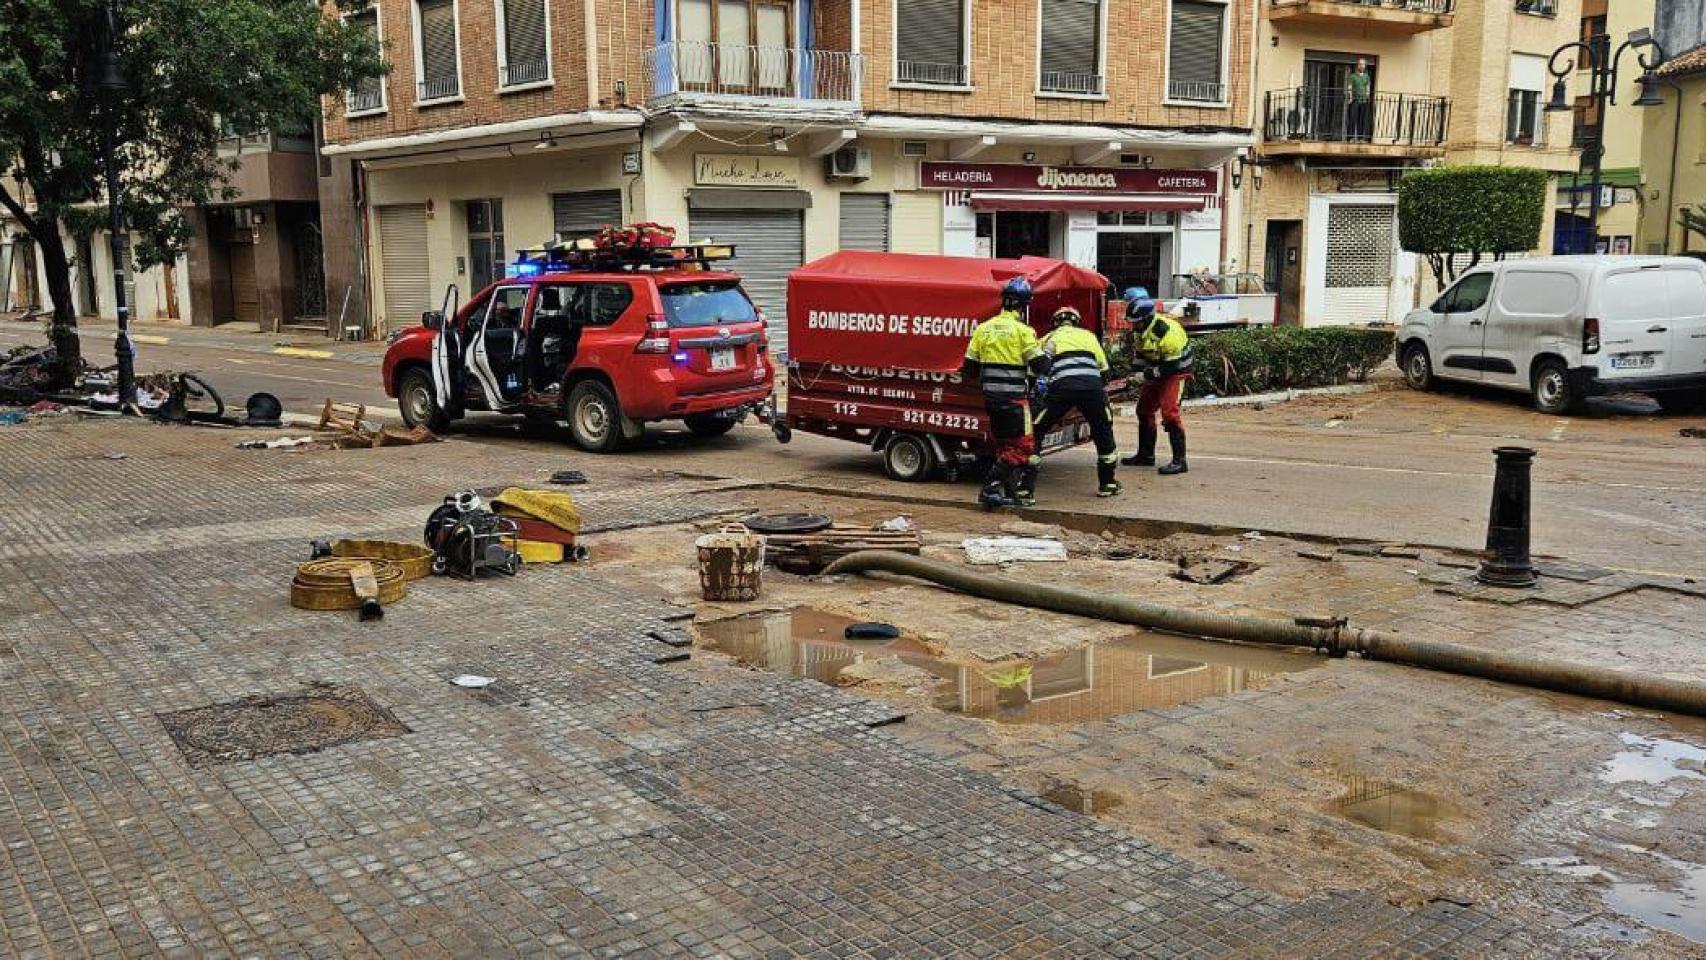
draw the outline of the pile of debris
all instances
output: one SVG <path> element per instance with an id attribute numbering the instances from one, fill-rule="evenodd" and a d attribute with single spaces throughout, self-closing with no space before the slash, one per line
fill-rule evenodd
<path id="1" fill-rule="evenodd" d="M 386 426 L 366 419 L 366 406 L 359 404 L 341 403 L 328 398 L 324 404 L 316 430 L 329 436 L 327 443 L 339 449 L 358 449 L 437 442 L 439 438 L 424 427 L 404 428 Z"/>
<path id="2" fill-rule="evenodd" d="M 740 522 L 746 529 L 766 537 L 766 560 L 779 570 L 800 575 L 815 575 L 839 557 L 862 550 L 888 550 L 915 555 L 922 551 L 922 537 L 916 525 L 907 518 L 902 524 L 890 520 L 871 528 L 835 523 L 830 517 L 819 514 L 774 514 L 749 517 Z"/>

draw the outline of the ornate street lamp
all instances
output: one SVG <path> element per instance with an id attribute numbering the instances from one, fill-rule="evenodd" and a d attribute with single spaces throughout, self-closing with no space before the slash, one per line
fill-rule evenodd
<path id="1" fill-rule="evenodd" d="M 97 66 L 97 88 L 104 100 L 103 147 L 106 192 L 109 209 L 109 253 L 112 264 L 117 330 L 114 349 L 117 366 L 116 393 L 120 410 L 130 412 L 136 411 L 134 358 L 135 350 L 129 331 L 129 306 L 125 286 L 129 243 L 121 242 L 124 225 L 116 151 L 116 144 L 122 98 L 127 86 L 119 64 L 115 48 L 120 27 L 116 0 L 110 0 L 103 8 L 104 28 L 101 32 Z"/>
<path id="2" fill-rule="evenodd" d="M 1634 50 L 1636 62 L 1643 72 L 1638 79 L 1640 93 L 1631 104 L 1641 107 L 1660 105 L 1663 100 L 1655 70 L 1665 59 L 1664 51 L 1646 27 L 1631 31 L 1626 40 L 1613 51 L 1606 35 L 1564 43 L 1551 56 L 1547 67 L 1555 79 L 1551 98 L 1546 107 L 1547 112 L 1567 112 L 1573 109 L 1567 94 L 1567 77 L 1576 70 L 1577 61 L 1569 56 L 1572 50 L 1580 50 L 1581 61 L 1589 70 L 1589 95 L 1593 100 L 1593 120 L 1587 140 L 1583 145 L 1583 157 L 1591 169 L 1589 228 L 1590 239 L 1597 246 L 1602 184 L 1603 139 L 1606 106 L 1615 104 L 1620 60 L 1627 51 Z"/>

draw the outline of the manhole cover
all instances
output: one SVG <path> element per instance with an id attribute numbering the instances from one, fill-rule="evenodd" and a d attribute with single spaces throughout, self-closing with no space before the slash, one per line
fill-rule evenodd
<path id="1" fill-rule="evenodd" d="M 359 689 L 347 686 L 312 694 L 277 697 L 257 697 L 159 715 L 161 722 L 193 766 L 239 762 L 272 755 L 305 753 L 362 740 L 399 736 L 411 731 Z"/>

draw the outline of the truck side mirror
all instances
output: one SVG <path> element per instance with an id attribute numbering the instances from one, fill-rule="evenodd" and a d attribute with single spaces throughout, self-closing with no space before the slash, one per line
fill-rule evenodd
<path id="1" fill-rule="evenodd" d="M 436 331 L 442 329 L 444 325 L 444 314 L 440 311 L 425 311 L 421 317 L 421 325 L 427 329 Z"/>

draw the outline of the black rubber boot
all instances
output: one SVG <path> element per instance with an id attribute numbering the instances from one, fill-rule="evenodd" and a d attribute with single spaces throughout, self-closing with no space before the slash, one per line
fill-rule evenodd
<path id="1" fill-rule="evenodd" d="M 1176 475 L 1188 472 L 1188 465 L 1186 455 L 1186 435 L 1182 427 L 1169 425 L 1167 431 L 1172 454 L 1171 462 L 1159 468 L 1158 473 L 1162 475 Z"/>
<path id="2" fill-rule="evenodd" d="M 1014 505 L 1025 507 L 1033 506 L 1035 502 L 1034 495 L 1034 489 L 1039 470 L 1036 466 L 1026 466 L 1018 468 L 1014 471 L 1010 497 Z"/>
<path id="3" fill-rule="evenodd" d="M 1139 424 L 1139 442 L 1138 451 L 1133 455 L 1124 459 L 1122 463 L 1129 466 L 1155 466 L 1155 450 L 1157 443 L 1158 435 L 1156 427 L 1150 424 Z"/>
<path id="4" fill-rule="evenodd" d="M 987 509 L 995 509 L 1011 505 L 1012 501 L 1008 491 L 1011 479 L 1011 469 L 998 461 L 990 469 L 979 495 L 979 503 Z"/>
<path id="5" fill-rule="evenodd" d="M 1097 465 L 1098 481 L 1098 497 L 1110 497 L 1118 495 L 1123 489 L 1121 484 L 1116 478 L 1117 461 L 1111 459 L 1107 461 L 1099 461 Z"/>

